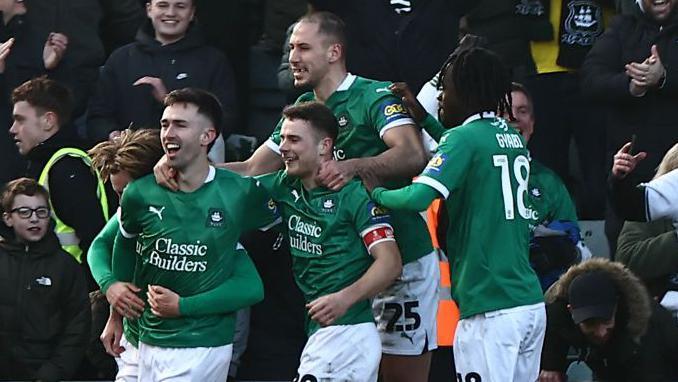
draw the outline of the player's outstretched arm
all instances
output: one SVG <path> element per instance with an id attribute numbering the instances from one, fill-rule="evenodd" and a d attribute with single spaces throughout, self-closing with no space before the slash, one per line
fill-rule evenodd
<path id="1" fill-rule="evenodd" d="M 195 316 L 200 316 L 230 313 L 252 305 L 264 299 L 263 284 L 252 261 L 245 250 L 238 250 L 234 262 L 233 274 L 218 286 L 210 290 L 189 297 L 181 297 L 169 289 L 157 286 L 150 287 L 148 295 L 152 313 L 160 317 Z"/>
<path id="2" fill-rule="evenodd" d="M 393 240 L 374 244 L 369 253 L 374 257 L 374 261 L 362 277 L 352 284 L 338 292 L 323 296 L 311 302 L 306 306 L 309 310 L 309 316 L 323 326 L 330 325 L 342 316 L 356 302 L 370 298 L 389 287 L 402 272 L 402 262 L 399 250 L 395 241 Z"/>
<path id="3" fill-rule="evenodd" d="M 265 145 L 260 145 L 255 151 L 250 158 L 241 162 L 230 162 L 217 165 L 220 168 L 224 168 L 244 176 L 255 176 L 273 172 L 282 168 L 283 164 L 282 160 L 279 154 L 273 151 L 272 149 Z"/>
<path id="4" fill-rule="evenodd" d="M 251 157 L 244 161 L 215 164 L 215 167 L 229 170 L 244 176 L 255 176 L 273 172 L 282 168 L 283 164 L 282 160 L 278 154 L 265 145 L 261 145 L 252 155 Z M 167 162 L 167 158 L 164 154 L 163 156 L 154 167 L 153 171 L 157 184 L 174 191 L 178 190 L 177 173 Z"/>
<path id="5" fill-rule="evenodd" d="M 376 187 L 371 192 L 372 199 L 377 203 L 387 208 L 396 210 L 423 211 L 427 209 L 433 201 L 441 195 L 436 190 L 427 185 L 419 183 L 414 183 L 410 185 L 396 190 L 388 190 L 382 187 Z M 368 185 L 365 186 L 369 189 Z"/>
<path id="6" fill-rule="evenodd" d="M 385 132 L 382 138 L 389 148 L 381 154 L 373 157 L 357 158 L 340 161 L 330 161 L 324 162 L 317 179 L 325 186 L 333 190 L 339 190 L 357 175 L 361 176 L 366 173 L 376 175 L 383 181 L 410 179 L 420 173 L 427 161 L 427 155 L 422 143 L 419 130 L 412 124 L 405 124 L 390 129 Z"/>

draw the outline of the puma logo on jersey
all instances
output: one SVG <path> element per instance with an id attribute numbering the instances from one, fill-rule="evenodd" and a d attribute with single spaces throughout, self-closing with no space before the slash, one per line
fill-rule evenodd
<path id="1" fill-rule="evenodd" d="M 292 190 L 291 192 L 295 199 L 294 201 L 297 202 L 301 196 L 299 194 L 297 190 Z"/>
<path id="2" fill-rule="evenodd" d="M 387 88 L 389 87 L 382 87 L 384 88 L 379 88 L 375 89 L 376 94 L 377 93 L 384 92 L 389 92 L 391 91 Z"/>
<path id="3" fill-rule="evenodd" d="M 157 207 L 153 206 L 149 206 L 148 211 L 157 215 L 162 222 L 163 219 L 162 214 L 165 208 L 165 206 L 164 206 L 159 209 Z"/>

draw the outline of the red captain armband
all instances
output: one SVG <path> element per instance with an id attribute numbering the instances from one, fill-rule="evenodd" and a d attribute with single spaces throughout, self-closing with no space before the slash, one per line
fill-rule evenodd
<path id="1" fill-rule="evenodd" d="M 388 224 L 380 224 L 369 227 L 361 233 L 364 244 L 369 252 L 373 246 L 381 242 L 388 241 L 395 241 L 394 232 L 392 227 Z"/>

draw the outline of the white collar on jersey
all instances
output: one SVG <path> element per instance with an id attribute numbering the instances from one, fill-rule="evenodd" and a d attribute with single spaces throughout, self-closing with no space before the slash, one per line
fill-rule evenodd
<path id="1" fill-rule="evenodd" d="M 206 178 L 204 182 L 204 183 L 208 183 L 214 180 L 216 173 L 216 168 L 210 165 L 209 168 L 209 170 Z"/>
<path id="2" fill-rule="evenodd" d="M 478 113 L 471 116 L 466 119 L 462 124 L 463 125 L 473 122 L 479 119 L 491 118 L 495 118 L 496 114 L 493 112 L 481 112 L 483 113 Z"/>
<path id="3" fill-rule="evenodd" d="M 344 79 L 336 90 L 337 91 L 344 91 L 348 90 L 355 80 L 356 76 L 348 72 L 346 76 L 345 79 Z"/>

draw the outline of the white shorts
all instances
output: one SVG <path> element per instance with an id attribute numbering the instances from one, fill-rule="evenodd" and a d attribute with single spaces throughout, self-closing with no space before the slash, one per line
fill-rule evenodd
<path id="1" fill-rule="evenodd" d="M 123 333 L 119 345 L 125 349 L 120 355 L 120 357 L 114 357 L 118 367 L 118 372 L 115 379 L 116 382 L 138 382 L 138 348 L 129 342 Z"/>
<path id="2" fill-rule="evenodd" d="M 139 342 L 139 381 L 150 382 L 157 382 L 161 381 L 178 382 L 193 381 L 197 382 L 214 381 L 222 382 L 227 380 L 229 366 L 233 348 L 232 344 L 216 347 L 172 348 L 157 347 Z"/>
<path id="3" fill-rule="evenodd" d="M 373 299 L 372 308 L 382 342 L 382 350 L 384 354 L 403 355 L 419 355 L 437 348 L 437 327 L 438 291 L 440 279 L 440 273 L 437 254 L 433 252 L 412 262 L 404 264 L 402 274 L 391 287 L 379 294 Z"/>
<path id="4" fill-rule="evenodd" d="M 338 325 L 321 328 L 309 338 L 301 354 L 300 363 L 294 382 L 331 382 L 348 381 L 377 382 L 378 370 L 381 357 L 381 345 L 378 333 L 373 323 L 363 323 L 354 325 Z"/>
<path id="5" fill-rule="evenodd" d="M 455 334 L 453 351 L 458 380 L 473 382 L 502 382 L 513 381 L 517 382 L 536 381 L 539 374 L 541 353 L 544 339 L 546 324 L 546 315 L 544 303 L 533 304 L 479 314 L 459 321 Z"/>

